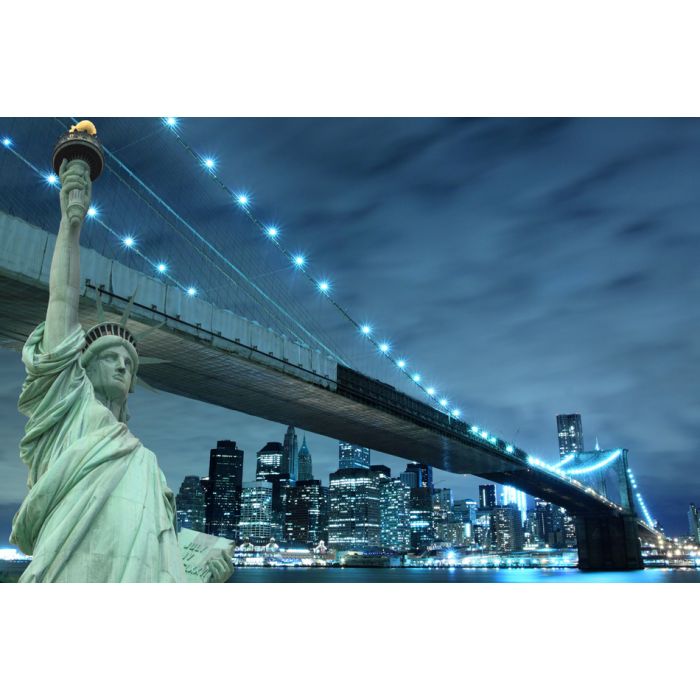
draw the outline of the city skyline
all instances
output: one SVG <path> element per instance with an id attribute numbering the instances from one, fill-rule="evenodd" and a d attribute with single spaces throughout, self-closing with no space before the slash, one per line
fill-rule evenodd
<path id="1" fill-rule="evenodd" d="M 603 448 L 625 447 L 653 514 L 672 533 L 684 533 L 688 503 L 699 498 L 700 479 L 693 465 L 698 446 L 694 420 L 698 397 L 692 352 L 698 327 L 696 309 L 683 301 L 698 287 L 691 264 L 698 241 L 691 234 L 697 208 L 691 185 L 696 175 L 700 138 L 697 120 L 677 120 L 670 135 L 665 120 L 410 120 L 310 120 L 187 121 L 191 140 L 204 144 L 212 133 L 218 136 L 223 177 L 249 180 L 259 197 L 278 209 L 286 230 L 333 275 L 335 287 L 350 307 L 363 311 L 418 363 L 432 372 L 470 418 L 554 461 L 557 451 L 555 415 L 569 412 L 582 414 L 588 446 L 597 435 Z M 172 489 L 189 473 L 205 473 L 206 451 L 219 439 L 236 440 L 246 452 L 245 481 L 251 480 L 255 452 L 270 440 L 283 442 L 278 425 L 164 394 L 148 395 L 139 390 L 130 401 L 133 431 L 157 454 Z M 17 354 L 3 349 L 0 376 L 3 415 L 0 466 L 3 520 L 7 522 L 25 493 L 26 472 L 15 453 L 24 422 L 15 407 L 24 372 Z M 326 483 L 338 442 L 307 433 L 316 478 Z M 474 497 L 477 481 L 436 471 L 435 479 L 461 497 Z M 234 147 L 223 136 L 235 124 L 236 156 L 244 171 L 226 173 Z M 373 453 L 373 461 L 399 468 L 405 460 Z M 302 162 L 305 166 L 300 182 L 290 175 Z M 361 156 L 347 142 L 365 144 Z M 17 120 L 3 119 L 3 129 Z M 265 150 L 247 144 L 267 143 Z M 425 237 L 427 229 L 441 234 Z"/>

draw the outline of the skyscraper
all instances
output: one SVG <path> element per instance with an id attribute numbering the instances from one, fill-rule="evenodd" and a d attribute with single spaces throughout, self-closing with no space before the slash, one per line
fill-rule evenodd
<path id="1" fill-rule="evenodd" d="M 242 484 L 244 451 L 236 448 L 235 441 L 223 440 L 217 442 L 217 448 L 210 450 L 210 458 L 208 488 L 206 496 L 206 529 L 208 533 L 225 537 L 236 540 L 238 536 L 238 524 L 240 516 L 240 500 Z"/>
<path id="2" fill-rule="evenodd" d="M 516 489 L 511 486 L 503 486 L 502 491 L 502 504 L 505 505 L 514 504 L 520 513 L 523 526 L 527 517 L 527 497 L 525 493 Z"/>
<path id="3" fill-rule="evenodd" d="M 411 537 L 411 548 L 417 551 L 424 550 L 435 541 L 435 535 L 433 515 L 433 510 L 432 489 L 426 486 L 420 486 L 411 489 L 410 496 L 410 515 Z"/>
<path id="4" fill-rule="evenodd" d="M 270 475 L 278 475 L 282 473 L 283 451 L 283 445 L 278 442 L 268 442 L 262 449 L 257 452 L 256 481 L 266 481 Z"/>
<path id="5" fill-rule="evenodd" d="M 306 443 L 306 437 L 304 436 L 303 442 L 298 454 L 298 481 L 304 481 L 313 480 L 312 465 L 312 458 Z"/>
<path id="6" fill-rule="evenodd" d="M 483 484 L 479 486 L 479 509 L 487 510 L 496 507 L 497 503 L 496 490 L 496 486 L 492 484 Z"/>
<path id="7" fill-rule="evenodd" d="M 330 545 L 340 549 L 371 549 L 380 545 L 380 496 L 379 481 L 376 475 L 367 468 L 357 467 L 340 469 L 330 475 L 330 509 L 328 530 Z"/>
<path id="8" fill-rule="evenodd" d="M 206 517 L 206 511 L 205 494 L 198 476 L 186 476 L 181 485 L 177 496 L 176 503 L 177 520 L 178 530 L 182 528 L 187 528 L 201 532 L 205 532 Z"/>
<path id="9" fill-rule="evenodd" d="M 272 484 L 264 481 L 247 482 L 242 489 L 240 522 L 239 527 L 240 539 L 248 538 L 253 545 L 264 545 L 268 543 L 272 533 Z"/>
<path id="10" fill-rule="evenodd" d="M 281 474 L 271 474 L 267 477 L 266 481 L 271 484 L 272 488 L 271 510 L 272 514 L 272 535 L 278 541 L 283 541 L 285 537 L 286 501 L 289 490 L 293 484 L 288 473 Z"/>
<path id="11" fill-rule="evenodd" d="M 694 503 L 691 503 L 688 511 L 689 533 L 690 535 L 696 543 L 700 544 L 700 511 Z"/>
<path id="12" fill-rule="evenodd" d="M 562 457 L 573 452 L 582 452 L 584 449 L 581 414 L 562 414 L 556 416 L 557 424 L 558 438 L 560 457 Z"/>
<path id="13" fill-rule="evenodd" d="M 509 552 L 522 550 L 524 545 L 524 536 L 522 522 L 518 508 L 515 503 L 511 503 L 503 506 L 497 506 L 491 510 L 491 544 L 492 548 L 499 552 Z"/>
<path id="14" fill-rule="evenodd" d="M 374 473 L 381 479 L 387 479 L 391 478 L 391 469 L 384 465 L 370 465 L 370 470 Z"/>
<path id="15" fill-rule="evenodd" d="M 473 526 L 476 522 L 478 503 L 472 499 L 455 499 L 453 503 L 453 512 L 465 523 L 471 523 Z"/>
<path id="16" fill-rule="evenodd" d="M 321 482 L 317 480 L 300 480 L 289 487 L 286 497 L 285 540 L 291 544 L 300 544 L 310 546 L 316 545 L 322 537 L 322 489 Z"/>
<path id="17" fill-rule="evenodd" d="M 409 488 L 417 488 L 419 484 L 419 478 L 416 472 L 405 471 L 399 474 L 399 478 L 403 484 Z"/>
<path id="18" fill-rule="evenodd" d="M 296 481 L 298 477 L 298 455 L 299 451 L 297 437 L 293 426 L 288 426 L 284 439 L 283 450 L 283 455 L 281 467 L 281 472 L 289 474 L 292 482 Z"/>
<path id="19" fill-rule="evenodd" d="M 427 487 L 432 493 L 433 487 L 433 471 L 432 466 L 420 463 L 409 463 L 406 467 L 406 472 L 416 475 L 417 481 L 417 487 Z"/>
<path id="20" fill-rule="evenodd" d="M 379 480 L 380 488 L 380 540 L 382 547 L 399 552 L 409 551 L 411 544 L 410 509 L 410 498 L 411 490 L 398 478 L 384 478 Z"/>
<path id="21" fill-rule="evenodd" d="M 339 469 L 354 468 L 369 468 L 370 464 L 370 449 L 361 446 L 341 441 L 339 444 Z"/>

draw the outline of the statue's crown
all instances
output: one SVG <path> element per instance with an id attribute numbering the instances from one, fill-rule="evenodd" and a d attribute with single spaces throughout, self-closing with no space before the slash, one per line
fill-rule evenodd
<path id="1" fill-rule="evenodd" d="M 92 327 L 87 333 L 83 352 L 85 352 L 91 344 L 100 338 L 110 336 L 116 336 L 131 344 L 136 351 L 136 339 L 127 328 L 116 323 L 104 322 Z"/>

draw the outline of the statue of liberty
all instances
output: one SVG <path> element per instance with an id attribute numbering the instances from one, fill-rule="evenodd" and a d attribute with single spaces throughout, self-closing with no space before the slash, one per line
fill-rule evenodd
<path id="1" fill-rule="evenodd" d="M 183 582 L 187 579 L 175 527 L 175 500 L 155 457 L 127 428 L 127 397 L 134 389 L 139 362 L 136 343 L 123 318 L 121 323 L 103 322 L 85 332 L 79 323 L 80 269 L 80 231 L 91 200 L 91 168 L 85 159 L 62 160 L 59 171 L 61 220 L 51 266 L 46 319 L 29 335 L 21 355 L 27 374 L 17 407 L 28 419 L 20 446 L 20 456 L 29 468 L 28 484 L 29 492 L 14 519 L 11 541 L 33 557 L 20 582 Z M 208 563 L 214 581 L 226 580 L 232 572 L 230 561 L 223 553 Z"/>

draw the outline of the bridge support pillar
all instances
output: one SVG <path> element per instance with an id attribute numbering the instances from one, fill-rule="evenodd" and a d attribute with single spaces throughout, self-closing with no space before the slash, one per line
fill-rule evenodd
<path id="1" fill-rule="evenodd" d="M 576 530 L 579 560 L 578 568 L 587 571 L 635 570 L 644 568 L 642 558 L 636 518 L 630 515 L 610 516 L 577 516 L 576 521 Z"/>

